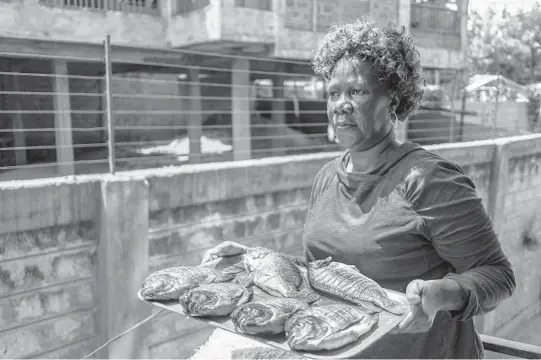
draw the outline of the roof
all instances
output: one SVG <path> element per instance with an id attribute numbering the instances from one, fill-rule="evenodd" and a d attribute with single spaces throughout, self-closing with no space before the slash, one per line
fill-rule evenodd
<path id="1" fill-rule="evenodd" d="M 469 82 L 465 89 L 467 91 L 474 91 L 482 87 L 487 86 L 496 86 L 498 79 L 498 75 L 486 74 L 477 74 L 470 77 Z M 501 84 L 514 90 L 523 95 L 527 95 L 527 88 L 511 80 L 500 75 L 499 78 L 500 84 Z"/>

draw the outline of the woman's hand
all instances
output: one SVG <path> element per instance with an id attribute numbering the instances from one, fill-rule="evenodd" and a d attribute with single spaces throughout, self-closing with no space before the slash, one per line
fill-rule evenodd
<path id="1" fill-rule="evenodd" d="M 432 326 L 435 317 L 438 311 L 460 310 L 466 305 L 466 295 L 456 281 L 448 279 L 442 279 L 440 280 L 428 280 L 430 281 L 416 280 L 412 281 L 408 286 L 406 290 L 406 294 L 410 307 L 410 312 L 398 326 L 398 332 L 407 333 L 420 333 L 428 331 Z"/>
<path id="2" fill-rule="evenodd" d="M 220 244 L 204 253 L 201 264 L 205 264 L 220 257 L 227 256 L 231 256 L 243 254 L 248 250 L 248 247 L 235 242 L 229 241 L 225 241 Z"/>

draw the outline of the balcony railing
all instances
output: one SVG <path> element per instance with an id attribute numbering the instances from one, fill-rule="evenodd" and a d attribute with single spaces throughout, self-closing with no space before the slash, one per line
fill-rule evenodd
<path id="1" fill-rule="evenodd" d="M 421 30 L 450 32 L 455 33 L 460 33 L 461 29 L 460 20 L 460 16 L 457 11 L 432 5 L 424 4 L 411 4 L 411 27 L 417 29 Z"/>
<path id="2" fill-rule="evenodd" d="M 40 0 L 41 3 L 48 6 L 71 9 L 86 9 L 100 11 L 115 11 L 146 14 L 150 15 L 159 16 L 158 0 Z"/>

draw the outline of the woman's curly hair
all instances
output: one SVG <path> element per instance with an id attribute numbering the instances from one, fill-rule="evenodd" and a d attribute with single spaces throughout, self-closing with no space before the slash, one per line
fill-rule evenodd
<path id="1" fill-rule="evenodd" d="M 317 49 L 312 64 L 315 74 L 329 81 L 333 68 L 342 57 L 357 58 L 363 61 L 371 61 L 380 78 L 380 83 L 391 91 L 394 110 L 399 120 L 404 121 L 419 105 L 423 95 L 423 89 L 425 82 L 422 74 L 418 51 L 413 44 L 413 39 L 405 33 L 404 27 L 397 28 L 392 22 L 384 27 L 374 22 L 360 20 L 340 25 L 334 25 L 322 40 Z"/>

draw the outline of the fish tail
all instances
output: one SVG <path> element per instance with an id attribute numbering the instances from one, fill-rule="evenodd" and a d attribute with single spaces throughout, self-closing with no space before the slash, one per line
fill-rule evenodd
<path id="1" fill-rule="evenodd" d="M 390 299 L 385 299 L 383 302 L 382 307 L 387 311 L 393 314 L 397 315 L 401 315 L 405 313 L 409 310 L 409 306 L 394 300 Z"/>

